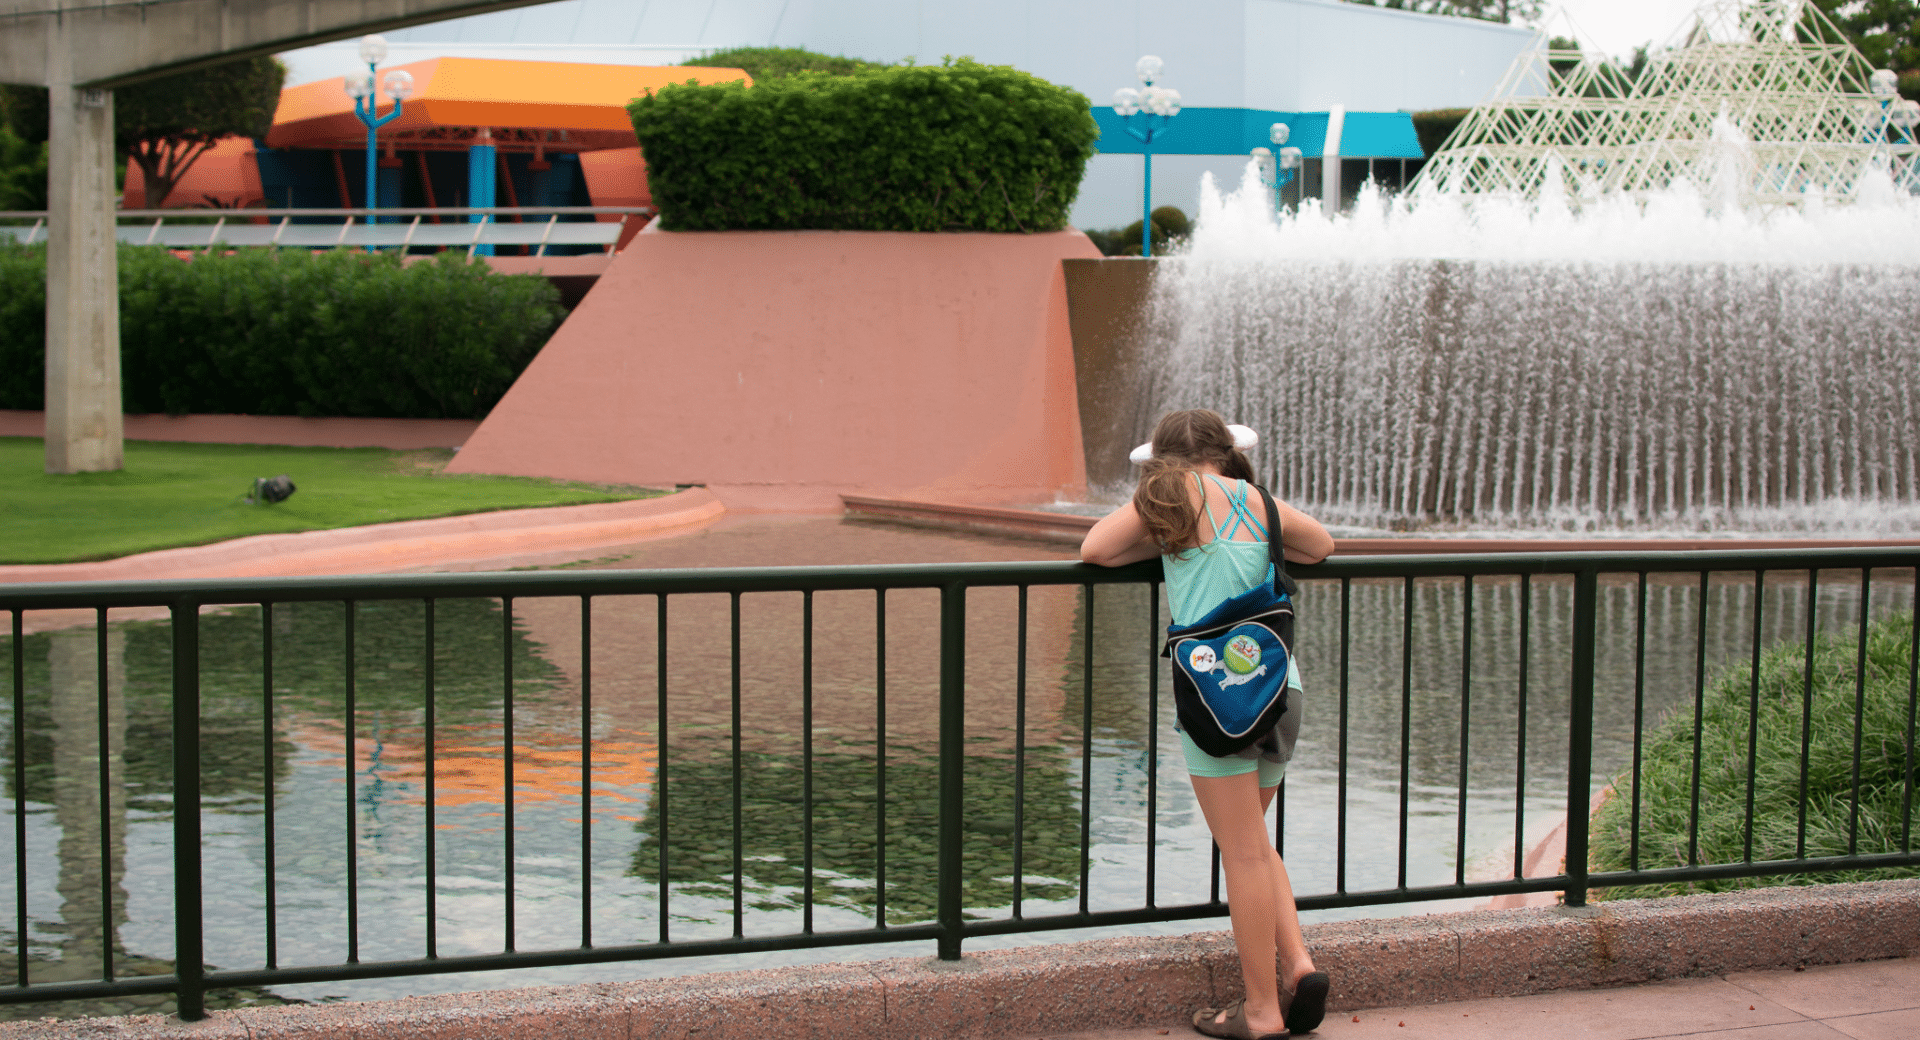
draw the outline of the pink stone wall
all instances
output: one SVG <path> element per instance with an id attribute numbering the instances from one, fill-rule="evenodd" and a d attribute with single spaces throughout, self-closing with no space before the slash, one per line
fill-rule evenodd
<path id="1" fill-rule="evenodd" d="M 980 503 L 1042 502 L 1083 492 L 1085 480 L 1062 259 L 1099 256 L 1085 236 L 1073 231 L 1033 235 L 842 232 L 658 232 L 648 229 L 617 255 L 599 282 L 465 445 L 449 471 L 530 475 L 641 485 L 706 484 L 732 509 L 839 511 L 841 492 Z"/>

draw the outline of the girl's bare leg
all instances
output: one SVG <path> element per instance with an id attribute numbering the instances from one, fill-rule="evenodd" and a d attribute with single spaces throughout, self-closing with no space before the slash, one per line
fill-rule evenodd
<path id="1" fill-rule="evenodd" d="M 1195 793 L 1221 855 L 1236 946 L 1241 961 L 1246 995 L 1245 1013 L 1249 1027 L 1258 1032 L 1285 1033 L 1284 1009 L 1275 972 L 1276 952 L 1290 985 L 1313 968 L 1298 923 L 1291 887 L 1283 864 L 1270 843 L 1264 821 L 1264 807 L 1273 795 L 1260 789 L 1256 773 L 1228 777 L 1190 777 Z"/>
<path id="2" fill-rule="evenodd" d="M 1266 841 L 1265 818 L 1278 790 L 1278 786 L 1261 788 L 1262 841 L 1268 852 L 1273 853 L 1278 889 L 1276 895 L 1279 911 L 1276 916 L 1275 938 L 1280 962 L 1280 977 L 1289 980 L 1289 987 L 1297 986 L 1299 979 L 1316 970 L 1304 940 L 1288 873 L 1281 858 Z"/>

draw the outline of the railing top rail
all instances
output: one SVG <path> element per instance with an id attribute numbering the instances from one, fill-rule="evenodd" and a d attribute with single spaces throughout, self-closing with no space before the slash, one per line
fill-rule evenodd
<path id="1" fill-rule="evenodd" d="M 117 219 L 212 218 L 295 217 L 436 216 L 463 216 L 481 214 L 500 216 L 544 215 L 652 214 L 658 212 L 656 207 L 586 206 L 501 207 L 365 208 L 311 208 L 203 209 L 193 208 L 118 210 L 115 214 Z M 34 220 L 47 218 L 47 211 L 0 211 L 0 219 Z"/>
<path id="2" fill-rule="evenodd" d="M 776 592 L 1031 585 L 1118 584 L 1161 580 L 1160 561 L 1150 560 L 1117 569 L 1069 561 L 746 568 L 512 572 L 127 581 L 20 583 L 0 586 L 0 610 L 169 605 L 185 601 L 203 605 L 353 599 L 594 596 L 742 592 Z M 1448 554 L 1339 557 L 1292 572 L 1305 580 L 1349 578 L 1499 576 L 1601 573 L 1683 573 L 1920 567 L 1920 544 L 1913 547 L 1680 551 L 1676 552 L 1550 552 L 1485 555 Z"/>

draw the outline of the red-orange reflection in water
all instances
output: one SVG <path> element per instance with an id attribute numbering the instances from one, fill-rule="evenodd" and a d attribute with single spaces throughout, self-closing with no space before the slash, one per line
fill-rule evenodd
<path id="1" fill-rule="evenodd" d="M 434 803 L 437 809 L 471 805 L 501 805 L 506 782 L 499 728 L 469 725 L 438 729 L 434 761 Z M 577 734 L 549 733 L 515 734 L 513 791 L 516 805 L 545 802 L 580 803 L 581 753 Z M 355 742 L 355 774 L 390 786 L 393 804 L 423 806 L 426 783 L 425 729 L 414 725 L 388 730 L 364 726 Z M 654 775 L 658 752 L 648 736 L 615 729 L 595 737 L 592 743 L 591 797 L 597 808 L 603 801 L 638 807 Z M 337 723 L 319 722 L 293 728 L 287 735 L 302 747 L 328 755 L 315 763 L 341 772 L 346 764 L 343 734 Z M 614 819 L 638 821 L 639 815 L 612 814 Z"/>

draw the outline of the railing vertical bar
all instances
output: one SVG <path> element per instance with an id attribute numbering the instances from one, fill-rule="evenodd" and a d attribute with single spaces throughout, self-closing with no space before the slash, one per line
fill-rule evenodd
<path id="1" fill-rule="evenodd" d="M 1704 693 L 1706 681 L 1706 652 L 1708 603 L 1710 595 L 1710 572 L 1703 570 L 1700 575 L 1696 631 L 1696 662 L 1694 688 L 1690 808 L 1689 815 L 1688 866 L 1698 865 L 1700 805 L 1703 762 L 1701 745 L 1704 721 Z"/>
<path id="2" fill-rule="evenodd" d="M 1587 902 L 1590 816 L 1588 809 L 1591 792 L 1597 623 L 1597 570 L 1589 566 L 1576 571 L 1572 629 L 1572 667 L 1570 701 L 1568 775 L 1566 819 L 1567 826 L 1565 906 L 1584 906 Z"/>
<path id="3" fill-rule="evenodd" d="M 886 929 L 887 803 L 887 707 L 886 694 L 887 660 L 886 590 L 878 587 L 875 591 L 876 630 L 875 745 L 875 799 L 876 811 L 875 868 L 875 928 Z"/>
<path id="4" fill-rule="evenodd" d="M 960 960 L 964 924 L 962 878 L 966 709 L 965 690 L 966 585 L 960 580 L 950 580 L 940 586 L 939 824 L 937 894 L 936 899 L 938 924 L 937 957 L 944 962 Z"/>
<path id="5" fill-rule="evenodd" d="M 513 596 L 501 596 L 502 631 L 503 693 L 502 729 L 503 885 L 504 906 L 503 910 L 504 952 L 513 952 L 516 947 L 516 843 L 515 792 L 514 661 Z"/>
<path id="6" fill-rule="evenodd" d="M 1796 858 L 1805 858 L 1807 838 L 1807 797 L 1810 780 L 1811 719 L 1813 707 L 1813 689 L 1818 612 L 1818 590 L 1819 568 L 1809 568 L 1806 601 L 1806 622 L 1802 685 L 1802 718 L 1797 806 Z"/>
<path id="7" fill-rule="evenodd" d="M 1089 912 L 1090 832 L 1091 800 L 1092 723 L 1095 594 L 1092 584 L 1083 584 L 1085 625 L 1082 652 L 1081 779 L 1078 857 L 1079 913 Z"/>
<path id="8" fill-rule="evenodd" d="M 1527 799 L 1527 776 L 1531 593 L 1531 574 L 1521 574 L 1520 579 L 1516 714 L 1516 767 L 1515 790 L 1516 795 L 1513 863 L 1513 876 L 1518 879 L 1525 874 L 1525 819 Z"/>
<path id="9" fill-rule="evenodd" d="M 1016 920 L 1023 918 L 1024 872 L 1024 816 L 1027 720 L 1027 678 L 1029 587 L 1021 584 L 1018 588 L 1016 627 L 1015 738 L 1016 742 L 1014 761 L 1012 874 L 1013 884 L 1011 915 Z M 1150 847 L 1148 867 L 1150 893 L 1153 864 Z M 1150 772 L 1148 804 L 1152 802 Z"/>
<path id="10" fill-rule="evenodd" d="M 813 660 L 814 642 L 813 589 L 804 589 L 802 593 L 802 817 L 801 825 L 803 886 L 803 933 L 812 935 L 814 928 L 813 769 L 814 715 Z"/>
<path id="11" fill-rule="evenodd" d="M 592 947 L 592 827 L 594 809 L 592 795 L 592 750 L 593 738 L 592 707 L 592 597 L 583 594 L 580 598 L 581 626 L 580 643 L 581 677 L 581 769 L 580 773 L 581 827 L 581 904 L 580 909 L 581 945 L 583 949 Z"/>
<path id="12" fill-rule="evenodd" d="M 1630 823 L 1629 857 L 1631 870 L 1640 870 L 1640 836 L 1642 797 L 1641 775 L 1644 743 L 1646 654 L 1647 642 L 1646 633 L 1648 612 L 1647 601 L 1648 573 L 1643 570 L 1638 573 L 1636 600 L 1636 621 L 1634 683 L 1634 706 L 1632 740 Z"/>
<path id="13" fill-rule="evenodd" d="M 27 659 L 25 610 L 13 609 L 13 934 L 20 940 L 16 963 L 21 989 L 31 980 L 27 975 L 27 756 L 22 752 L 27 744 Z"/>
<path id="14" fill-rule="evenodd" d="M 265 964 L 268 969 L 277 967 L 276 794 L 273 752 L 275 739 L 275 701 L 273 655 L 274 604 L 270 601 L 261 603 L 262 653 L 262 711 L 263 881 Z"/>
<path id="15" fill-rule="evenodd" d="M 656 673 L 657 763 L 652 795 L 656 828 L 658 890 L 656 899 L 658 918 L 658 941 L 663 944 L 670 941 L 669 832 L 669 767 L 668 640 L 668 616 L 667 593 L 656 593 Z"/>
<path id="16" fill-rule="evenodd" d="M 171 605 L 174 795 L 172 837 L 173 841 L 176 1004 L 178 1017 L 191 1022 L 205 1017 L 204 984 L 205 973 L 202 862 L 200 719 L 201 715 L 199 605 L 191 595 L 183 595 Z M 114 943 L 111 928 L 102 931 L 103 963 Z M 99 608 L 99 621 L 104 636 L 106 609 Z M 103 739 L 99 749 L 103 762 L 109 748 Z M 103 692 L 108 678 L 103 666 L 100 677 Z"/>
<path id="17" fill-rule="evenodd" d="M 1277 855 L 1285 858 L 1285 845 L 1284 841 L 1287 799 L 1286 797 L 1287 787 L 1284 774 L 1276 787 L 1273 799 L 1275 814 L 1274 847 Z"/>
<path id="18" fill-rule="evenodd" d="M 743 839 L 742 669 L 742 637 L 741 593 L 733 590 L 730 594 L 730 711 L 732 870 L 732 902 L 733 936 L 738 939 L 744 936 L 744 901 L 743 882 L 744 862 Z"/>
<path id="19" fill-rule="evenodd" d="M 1862 569 L 1859 613 L 1855 683 L 1854 724 L 1851 769 L 1851 797 L 1848 830 L 1848 856 L 1857 855 L 1860 814 L 1863 738 L 1864 728 L 1868 638 L 1871 609 L 1870 603 L 1872 567 Z"/>
<path id="20" fill-rule="evenodd" d="M 1147 587 L 1147 598 L 1149 626 L 1146 639 L 1149 706 L 1147 717 L 1147 789 L 1145 905 L 1150 908 L 1157 907 L 1157 814 L 1159 660 L 1157 649 L 1160 627 L 1158 623 L 1159 584 L 1151 581 Z"/>
<path id="21" fill-rule="evenodd" d="M 101 823 L 99 840 L 101 912 L 100 922 L 102 979 L 110 982 L 115 978 L 114 951 L 115 947 L 114 902 L 115 873 L 112 864 L 113 834 L 111 807 L 114 799 L 112 777 L 108 610 L 104 607 L 96 607 L 96 648 L 96 765 Z M 194 787 L 198 789 L 198 754 L 193 757 Z M 176 758 L 176 784 L 184 782 L 180 760 Z M 193 725 L 197 745 L 198 713 L 196 708 Z M 176 747 L 181 736 L 176 734 Z"/>
<path id="22" fill-rule="evenodd" d="M 1221 873 L 1220 850 L 1217 842 L 1210 842 L 1210 866 L 1211 884 L 1209 901 L 1213 904 L 1222 904 L 1222 878 Z"/>
<path id="23" fill-rule="evenodd" d="M 1337 765 L 1335 893 L 1345 895 L 1347 891 L 1346 873 L 1348 846 L 1348 794 L 1350 742 L 1350 687 L 1352 590 L 1350 577 L 1342 577 L 1341 583 L 1338 750 Z"/>
<path id="24" fill-rule="evenodd" d="M 346 827 L 348 964 L 359 963 L 358 931 L 357 784 L 357 728 L 355 630 L 356 602 L 349 599 L 344 602 L 344 660 L 343 713 L 345 740 L 345 823 Z"/>
<path id="25" fill-rule="evenodd" d="M 1749 727 L 1746 767 L 1746 796 L 1743 829 L 1743 860 L 1749 863 L 1753 861 L 1753 837 L 1756 803 L 1759 705 L 1759 679 L 1763 637 L 1765 570 L 1756 568 L 1755 577 L 1751 645 Z"/>
<path id="26" fill-rule="evenodd" d="M 1410 574 L 1404 581 L 1402 632 L 1402 680 L 1400 720 L 1401 726 L 1399 754 L 1399 809 L 1397 863 L 1397 887 L 1404 889 L 1408 887 L 1408 816 L 1410 791 L 1411 687 L 1415 583 Z"/>
<path id="27" fill-rule="evenodd" d="M 1461 663 L 1459 717 L 1459 760 L 1457 786 L 1455 876 L 1455 885 L 1464 885 L 1467 856 L 1467 820 L 1469 768 L 1472 654 L 1473 645 L 1472 632 L 1474 608 L 1474 580 L 1471 574 L 1463 578 L 1462 597 Z"/>
<path id="28" fill-rule="evenodd" d="M 430 597 L 423 600 L 423 701 L 424 745 L 423 796 L 425 872 L 424 883 L 426 958 L 437 958 L 437 781 L 436 644 L 436 600 Z"/>
<path id="29" fill-rule="evenodd" d="M 1920 707 L 1920 568 L 1915 568 L 1913 599 L 1910 609 L 1909 660 L 1909 697 L 1903 761 L 1902 836 L 1901 848 L 1904 853 L 1912 851 L 1911 828 L 1915 770 L 1916 709 Z"/>

